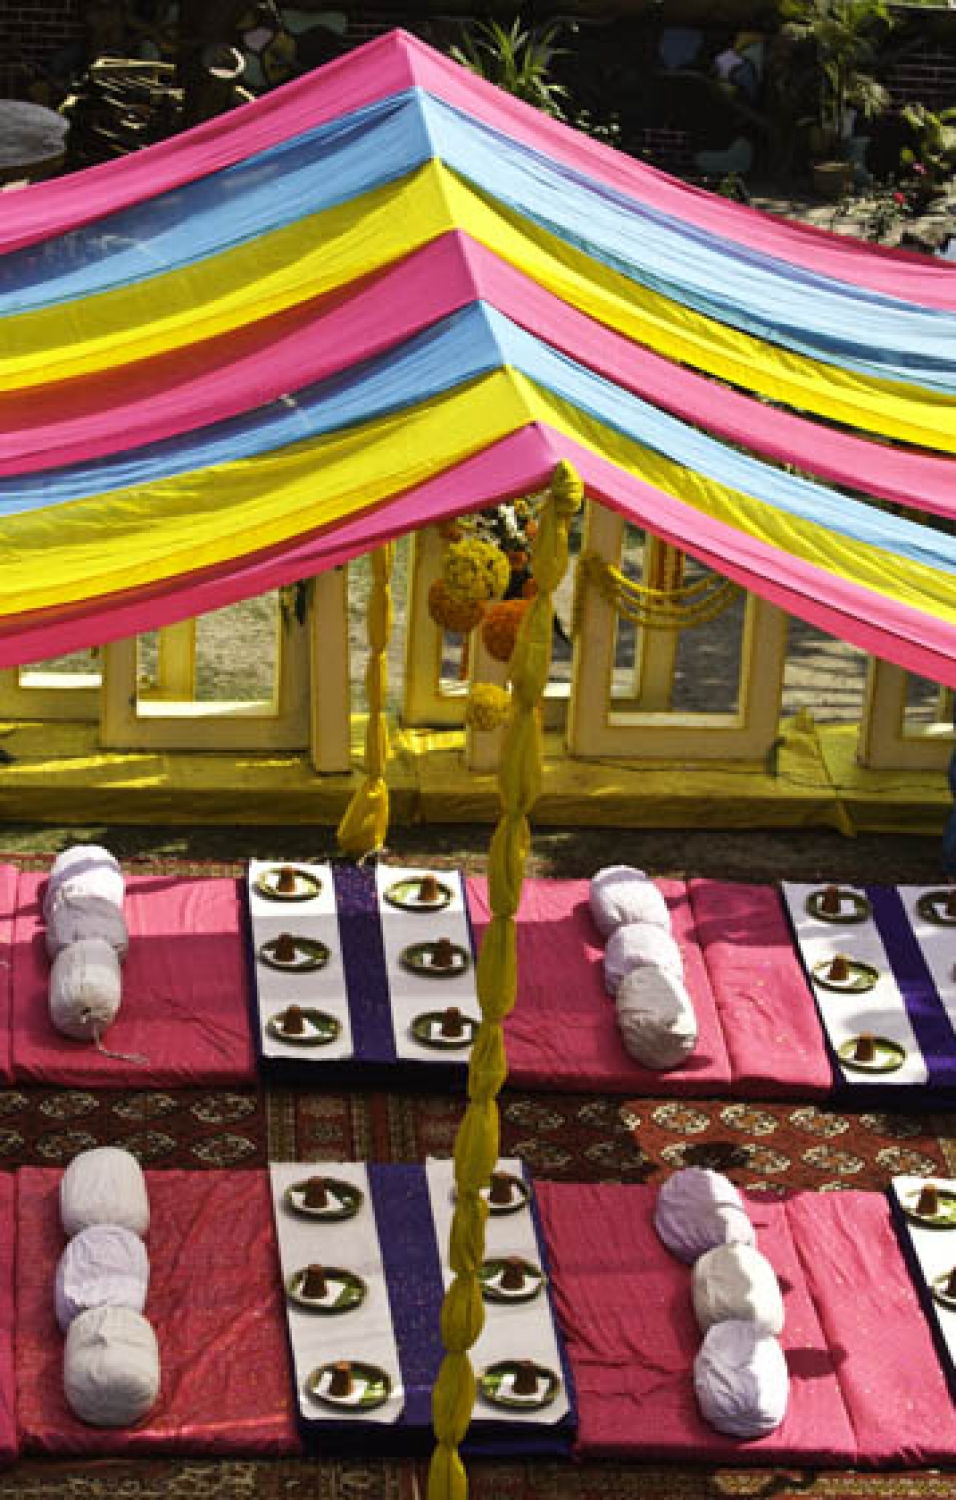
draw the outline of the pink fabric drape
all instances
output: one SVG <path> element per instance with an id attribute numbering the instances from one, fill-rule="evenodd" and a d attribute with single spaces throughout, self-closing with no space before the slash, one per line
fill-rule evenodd
<path id="1" fill-rule="evenodd" d="M 114 1431 L 91 1428 L 72 1416 L 63 1396 L 63 1338 L 55 1322 L 53 1294 L 55 1268 L 65 1242 L 59 1219 L 59 1170 L 24 1168 L 17 1176 L 16 1351 L 18 1417 L 24 1450 L 62 1455 L 181 1453 L 197 1456 L 297 1454 L 300 1450 L 294 1411 L 294 1390 L 286 1339 L 284 1297 L 266 1172 L 149 1170 L 146 1174 L 151 1220 L 147 1243 L 151 1275 L 145 1313 L 155 1328 L 160 1349 L 162 1378 L 159 1400 L 153 1411 L 134 1429 Z"/>
<path id="2" fill-rule="evenodd" d="M 124 910 L 130 933 L 129 953 L 123 968 L 123 998 L 119 1013 L 103 1042 L 112 1051 L 142 1055 L 147 1061 L 140 1064 L 109 1057 L 89 1043 L 74 1041 L 59 1034 L 50 1024 L 48 1007 L 49 971 L 41 904 L 46 875 L 26 872 L 20 878 L 13 958 L 12 1048 L 14 1073 L 18 1080 L 75 1087 L 150 1088 L 207 1084 L 252 1084 L 256 1077 L 242 936 L 244 900 L 241 881 L 150 875 L 129 877 Z"/>

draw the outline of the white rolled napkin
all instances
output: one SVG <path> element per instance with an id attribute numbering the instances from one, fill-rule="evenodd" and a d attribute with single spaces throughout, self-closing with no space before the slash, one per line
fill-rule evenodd
<path id="1" fill-rule="evenodd" d="M 758 1249 L 745 1243 L 731 1243 L 718 1246 L 699 1257 L 694 1265 L 692 1275 L 692 1296 L 695 1314 L 702 1334 L 716 1323 L 728 1320 L 752 1321 L 764 1334 L 780 1335 L 784 1324 L 784 1308 L 779 1282 L 770 1263 Z"/>
<path id="2" fill-rule="evenodd" d="M 80 1153 L 70 1162 L 61 1179 L 60 1194 L 61 1221 L 66 1236 L 72 1236 L 94 1224 L 119 1225 L 143 1237 L 149 1228 L 149 1205 L 144 1175 L 136 1158 L 128 1151 L 114 1147 L 98 1147 Z"/>
<path id="3" fill-rule="evenodd" d="M 62 1331 L 66 1332 L 73 1320 L 88 1309 L 99 1306 L 125 1307 L 141 1314 L 145 1305 L 149 1282 L 149 1262 L 143 1241 L 130 1230 L 118 1225 L 95 1224 L 75 1235 L 66 1245 L 57 1267 L 54 1292 L 57 1321 Z"/>
<path id="4" fill-rule="evenodd" d="M 745 1439 L 765 1436 L 779 1426 L 786 1413 L 789 1394 L 789 1377 L 785 1358 L 778 1340 L 748 1321 L 730 1320 L 714 1324 L 707 1333 L 694 1363 L 694 1387 L 701 1413 L 706 1421 L 719 1432 Z"/>
<path id="5" fill-rule="evenodd" d="M 69 1326 L 64 1349 L 64 1391 L 69 1406 L 79 1419 L 97 1427 L 127 1427 L 139 1421 L 155 1404 L 160 1388 L 160 1364 L 158 1344 L 153 1328 L 141 1314 L 124 1307 L 99 1306 L 79 1314 Z"/>
<path id="6" fill-rule="evenodd" d="M 121 960 L 126 956 L 129 944 L 128 930 L 122 910 L 111 901 L 99 896 L 76 896 L 62 890 L 53 901 L 47 921 L 46 936 L 47 953 L 52 962 L 64 948 L 84 939 L 98 939 L 108 942 L 114 949 Z"/>
<path id="7" fill-rule="evenodd" d="M 683 969 L 679 947 L 670 933 L 653 923 L 639 922 L 616 928 L 607 941 L 604 958 L 604 970 L 605 986 L 609 994 L 616 996 L 620 983 L 626 975 L 636 968 L 649 967 L 668 971 L 682 977 Z"/>
<path id="8" fill-rule="evenodd" d="M 52 965 L 49 984 L 49 1008 L 52 1025 L 62 1034 L 78 1040 L 95 1040 L 105 1032 L 117 1014 L 121 1003 L 122 985 L 120 962 L 114 948 L 101 937 L 80 940 L 59 951 Z"/>
<path id="9" fill-rule="evenodd" d="M 678 1067 L 694 1050 L 698 1037 L 698 1024 L 693 1004 L 680 976 L 670 970 L 647 967 L 632 969 L 621 981 L 616 996 L 617 1018 L 625 1049 L 643 1066 L 662 1071 Z"/>
<path id="10" fill-rule="evenodd" d="M 49 920 L 55 901 L 63 894 L 79 897 L 95 896 L 108 900 L 115 906 L 122 907 L 125 890 L 124 878 L 118 861 L 106 848 L 94 845 L 78 845 L 67 849 L 56 858 L 50 872 L 44 896 L 43 909 L 45 919 Z"/>
<path id="11" fill-rule="evenodd" d="M 620 926 L 641 922 L 659 926 L 669 932 L 671 928 L 670 914 L 663 896 L 644 871 L 628 866 L 611 866 L 599 870 L 592 878 L 590 885 L 590 907 L 594 922 L 605 939 Z"/>
<path id="12" fill-rule="evenodd" d="M 660 1188 L 655 1209 L 655 1226 L 660 1237 L 669 1250 L 685 1263 L 692 1264 L 705 1252 L 725 1243 L 755 1244 L 755 1231 L 737 1188 L 724 1174 L 709 1169 L 690 1167 L 674 1173 Z"/>

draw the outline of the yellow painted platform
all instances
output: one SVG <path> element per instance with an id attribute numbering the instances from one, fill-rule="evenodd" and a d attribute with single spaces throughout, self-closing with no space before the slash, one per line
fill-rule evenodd
<path id="1" fill-rule="evenodd" d="M 567 759 L 557 733 L 547 736 L 542 796 L 533 816 L 536 823 L 549 826 L 765 828 L 827 826 L 849 833 L 868 830 L 938 834 L 952 804 L 945 776 L 910 772 L 866 772 L 854 763 L 855 727 L 820 728 L 802 717 L 785 724 L 770 764 L 588 762 Z M 359 776 L 316 776 L 305 755 L 100 751 L 95 724 L 0 723 L 0 822 L 171 824 L 336 824 Z M 388 775 L 395 823 L 494 823 L 499 810 L 494 776 L 469 774 L 463 767 L 461 731 L 409 731 L 395 727 Z M 365 724 L 358 718 L 352 727 L 356 765 Z"/>

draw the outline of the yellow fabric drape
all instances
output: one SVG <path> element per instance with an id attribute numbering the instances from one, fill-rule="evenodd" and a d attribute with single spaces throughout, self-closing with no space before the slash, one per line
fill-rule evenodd
<path id="1" fill-rule="evenodd" d="M 448 1260 L 454 1276 L 443 1303 L 441 1323 L 445 1354 L 433 1392 L 433 1420 L 436 1442 L 429 1473 L 427 1500 L 466 1500 L 469 1484 L 458 1450 L 469 1423 L 477 1385 L 467 1352 L 479 1336 L 485 1319 L 478 1274 L 483 1259 L 487 1205 L 479 1194 L 488 1184 L 499 1153 L 498 1094 L 507 1074 L 502 1022 L 514 1005 L 517 983 L 516 918 L 530 838 L 528 816 L 538 796 L 541 772 L 541 732 L 538 709 L 550 671 L 554 592 L 568 567 L 568 527 L 583 498 L 581 482 L 569 465 L 562 463 L 556 469 L 534 546 L 532 568 L 539 590 L 522 622 L 511 664 L 513 704 L 499 771 L 501 814 L 491 845 L 489 861 L 489 900 L 492 916 L 481 945 L 477 967 L 477 990 L 482 1017 L 469 1068 L 467 1109 L 454 1146 L 456 1200 Z"/>
<path id="2" fill-rule="evenodd" d="M 360 858 L 383 846 L 388 827 L 389 799 L 385 773 L 388 756 L 388 732 L 385 711 L 387 680 L 387 650 L 393 614 L 390 584 L 395 545 L 388 543 L 371 556 L 372 582 L 367 608 L 369 656 L 365 677 L 366 696 L 369 713 L 365 744 L 365 779 L 353 796 L 337 830 L 338 843 L 343 853 L 352 858 Z"/>

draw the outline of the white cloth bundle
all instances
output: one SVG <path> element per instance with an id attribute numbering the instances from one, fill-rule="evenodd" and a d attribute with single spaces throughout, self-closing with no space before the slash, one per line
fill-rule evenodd
<path id="1" fill-rule="evenodd" d="M 45 920 L 49 919 L 56 901 L 64 895 L 76 897 L 100 897 L 121 908 L 123 903 L 125 888 L 124 878 L 117 860 L 107 849 L 95 845 L 71 847 L 58 856 L 52 867 L 44 895 L 43 908 Z"/>
<path id="2" fill-rule="evenodd" d="M 616 996 L 617 1018 L 625 1049 L 641 1064 L 652 1069 L 665 1070 L 679 1066 L 693 1051 L 698 1039 L 698 1026 L 694 1007 L 680 976 L 669 970 L 641 967 L 628 972 L 620 983 Z"/>
<path id="3" fill-rule="evenodd" d="M 108 942 L 120 959 L 125 958 L 129 946 L 128 928 L 121 908 L 102 896 L 78 896 L 62 891 L 54 900 L 47 919 L 46 940 L 47 951 L 51 961 L 65 948 L 83 939 L 98 939 Z"/>
<path id="4" fill-rule="evenodd" d="M 604 963 L 605 986 L 609 994 L 616 996 L 620 983 L 626 975 L 636 968 L 647 967 L 666 970 L 682 977 L 683 969 L 679 947 L 670 933 L 653 923 L 639 922 L 617 928 L 608 939 L 605 950 Z"/>
<path id="5" fill-rule="evenodd" d="M 694 1364 L 694 1387 L 702 1416 L 715 1430 L 740 1438 L 757 1438 L 772 1432 L 785 1417 L 789 1394 L 789 1376 L 783 1351 L 777 1339 L 761 1331 L 750 1321 L 730 1320 L 714 1324 L 707 1332 Z"/>
<path id="6" fill-rule="evenodd" d="M 69 1241 L 58 1263 L 54 1290 L 56 1315 L 59 1326 L 64 1333 L 76 1317 L 90 1308 L 101 1306 L 125 1307 L 141 1314 L 145 1305 L 149 1282 L 149 1262 L 143 1241 L 129 1230 L 118 1225 L 96 1224 L 80 1232 Z"/>
<path id="7" fill-rule="evenodd" d="M 61 1220 L 65 1234 L 72 1236 L 94 1224 L 119 1225 L 141 1236 L 146 1234 L 149 1224 L 149 1206 L 145 1180 L 139 1163 L 130 1152 L 114 1147 L 98 1147 L 79 1153 L 68 1165 L 61 1180 L 60 1195 Z"/>
<path id="8" fill-rule="evenodd" d="M 627 866 L 613 866 L 601 869 L 592 878 L 590 885 L 590 907 L 593 918 L 601 934 L 606 938 L 620 926 L 636 923 L 650 923 L 670 932 L 671 918 L 665 901 L 659 890 L 643 871 Z"/>
<path id="9" fill-rule="evenodd" d="M 660 1189 L 655 1210 L 655 1228 L 669 1250 L 685 1263 L 692 1264 L 701 1255 L 720 1244 L 737 1243 L 754 1244 L 755 1233 L 737 1188 L 724 1175 L 709 1169 L 690 1167 L 673 1174 Z"/>
<path id="10" fill-rule="evenodd" d="M 159 1351 L 154 1331 L 148 1321 L 140 1314 L 124 1307 L 99 1306 L 80 1313 L 69 1326 L 64 1351 L 64 1391 L 69 1406 L 82 1421 L 98 1427 L 124 1427 L 134 1424 L 149 1411 L 158 1396 L 160 1381 Z"/>
<path id="11" fill-rule="evenodd" d="M 702 1334 L 719 1321 L 740 1320 L 753 1322 L 764 1334 L 780 1335 L 784 1324 L 784 1308 L 779 1284 L 771 1263 L 754 1247 L 744 1243 L 732 1243 L 716 1247 L 697 1258 L 692 1271 L 692 1295 L 695 1314 Z"/>
<path id="12" fill-rule="evenodd" d="M 50 973 L 49 996 L 50 1019 L 55 1029 L 67 1036 L 80 1040 L 94 1040 L 104 1033 L 115 1017 L 120 1007 L 122 987 L 120 964 L 115 949 L 101 937 L 78 940 L 57 954 Z"/>

